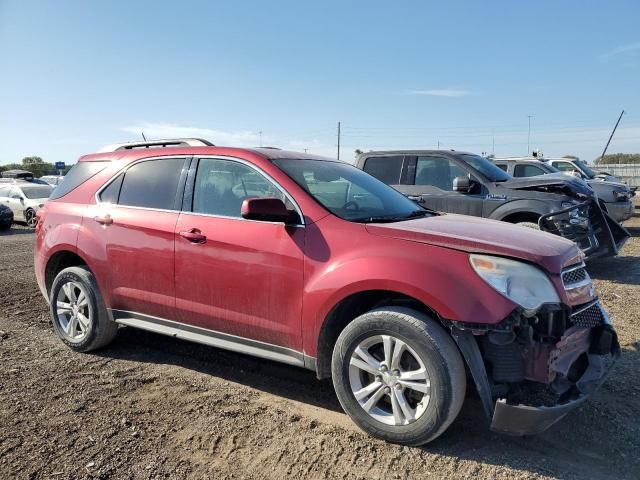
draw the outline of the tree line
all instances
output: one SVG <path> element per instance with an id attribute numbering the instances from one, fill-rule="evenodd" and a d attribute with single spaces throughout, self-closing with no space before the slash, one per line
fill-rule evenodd
<path id="1" fill-rule="evenodd" d="M 37 178 L 46 175 L 54 175 L 58 173 L 53 163 L 45 162 L 40 156 L 29 156 L 22 159 L 21 163 L 13 163 L 4 165 L 0 165 L 0 172 L 17 169 L 20 170 L 25 170 L 31 172 Z M 61 173 L 65 174 L 69 171 L 72 165 L 67 165 Z"/>
<path id="2" fill-rule="evenodd" d="M 640 163 L 640 153 L 615 153 L 613 154 L 607 154 L 603 157 L 598 157 L 595 161 L 595 163 L 600 165 L 611 164 L 636 164 Z"/>

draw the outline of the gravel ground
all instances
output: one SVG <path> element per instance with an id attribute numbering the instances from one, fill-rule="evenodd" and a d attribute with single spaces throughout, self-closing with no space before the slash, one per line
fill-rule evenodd
<path id="1" fill-rule="evenodd" d="M 440 439 L 423 448 L 401 447 L 373 439 L 360 432 L 341 411 L 329 382 L 318 382 L 311 372 L 122 327 L 115 342 L 107 349 L 89 354 L 74 354 L 56 339 L 49 321 L 47 307 L 38 290 L 32 270 L 33 234 L 20 226 L 0 235 L 0 478 L 121 478 L 368 478 L 566 478 L 640 479 L 640 370 L 640 217 L 626 223 L 633 236 L 619 256 L 589 266 L 604 304 L 618 330 L 624 354 L 608 380 L 590 402 L 538 437 L 512 438 L 488 432 L 478 399 L 469 396 L 458 419 Z"/>

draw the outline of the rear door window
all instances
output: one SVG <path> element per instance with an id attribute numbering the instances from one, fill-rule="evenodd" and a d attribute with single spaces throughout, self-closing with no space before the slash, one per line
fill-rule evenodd
<path id="1" fill-rule="evenodd" d="M 383 182 L 389 185 L 396 185 L 400 184 L 400 180 L 404 157 L 402 156 L 388 156 L 386 157 L 373 157 L 366 159 L 363 170 Z"/>
<path id="2" fill-rule="evenodd" d="M 162 159 L 146 160 L 131 166 L 125 172 L 118 199 L 119 205 L 167 210 L 176 210 L 180 180 L 185 162 L 185 158 L 164 158 Z"/>
<path id="3" fill-rule="evenodd" d="M 514 177 L 528 177 L 542 175 L 546 173 L 543 169 L 534 165 L 520 164 L 515 166 L 514 171 Z"/>

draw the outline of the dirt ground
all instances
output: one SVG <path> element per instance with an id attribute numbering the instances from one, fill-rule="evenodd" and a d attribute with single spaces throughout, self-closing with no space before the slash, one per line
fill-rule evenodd
<path id="1" fill-rule="evenodd" d="M 51 327 L 46 305 L 37 288 L 32 267 L 33 233 L 20 227 L 0 235 L 0 478 L 87 478 L 256 478 L 507 478 L 522 479 L 545 478 L 640 479 L 640 216 L 626 224 L 633 236 L 617 258 L 602 261 L 590 267 L 603 302 L 617 328 L 623 350 L 622 358 L 602 389 L 588 403 L 540 436 L 529 438 L 506 437 L 488 431 L 478 399 L 469 396 L 458 419 L 442 437 L 424 448 L 402 447 L 375 440 L 360 432 L 341 411 L 329 382 L 318 382 L 311 372 L 122 327 L 115 342 L 105 350 L 89 354 L 75 354 L 58 341 Z"/>

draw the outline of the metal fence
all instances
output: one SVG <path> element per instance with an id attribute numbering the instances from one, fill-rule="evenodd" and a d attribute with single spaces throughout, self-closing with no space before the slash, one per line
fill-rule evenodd
<path id="1" fill-rule="evenodd" d="M 617 177 L 631 186 L 636 186 L 640 187 L 640 164 L 607 164 L 605 165 L 597 165 L 592 167 L 595 171 L 600 172 L 600 171 L 607 172 L 612 175 Z"/>

